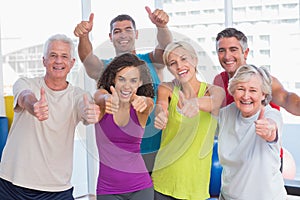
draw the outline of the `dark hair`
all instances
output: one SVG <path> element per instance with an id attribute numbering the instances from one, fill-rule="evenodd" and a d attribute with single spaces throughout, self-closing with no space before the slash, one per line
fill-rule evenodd
<path id="1" fill-rule="evenodd" d="M 115 86 L 115 80 L 116 74 L 124 68 L 133 66 L 138 68 L 140 73 L 140 77 L 143 84 L 138 89 L 136 94 L 139 95 L 154 98 L 154 91 L 152 79 L 147 65 L 145 61 L 141 60 L 135 55 L 131 53 L 126 53 L 121 55 L 114 58 L 105 69 L 99 80 L 97 84 L 98 89 L 102 88 L 106 90 L 110 93 L 111 93 L 110 89 L 110 85 Z"/>
<path id="2" fill-rule="evenodd" d="M 243 51 L 245 51 L 248 47 L 247 38 L 244 33 L 234 28 L 227 28 L 223 30 L 217 34 L 216 41 L 216 46 L 218 42 L 221 38 L 226 38 L 235 37 L 240 43 Z"/>
<path id="3" fill-rule="evenodd" d="M 124 21 L 126 20 L 131 21 L 133 26 L 134 30 L 136 30 L 136 25 L 134 19 L 130 16 L 126 14 L 121 14 L 123 15 L 119 15 L 111 20 L 110 25 L 110 32 L 112 32 L 113 28 L 113 24 L 118 21 Z"/>

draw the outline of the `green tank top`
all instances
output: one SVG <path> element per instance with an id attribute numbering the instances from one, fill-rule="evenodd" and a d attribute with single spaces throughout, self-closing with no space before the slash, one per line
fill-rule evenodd
<path id="1" fill-rule="evenodd" d="M 184 117 L 179 111 L 177 106 L 179 98 L 179 87 L 174 87 L 172 96 L 168 110 L 169 113 L 167 127 L 162 131 L 161 146 L 156 157 L 154 169 L 152 173 L 152 178 L 155 190 L 161 193 L 178 199 L 199 200 L 203 200 L 209 198 L 209 187 L 211 164 L 212 151 L 214 140 L 214 136 L 217 125 L 217 119 L 213 117 L 210 113 L 201 111 L 197 115 L 192 118 Z M 202 82 L 198 93 L 198 97 L 201 97 L 205 95 L 207 84 Z"/>

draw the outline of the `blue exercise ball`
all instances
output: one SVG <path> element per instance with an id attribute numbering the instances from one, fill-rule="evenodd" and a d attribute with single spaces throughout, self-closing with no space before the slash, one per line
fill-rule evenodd
<path id="1" fill-rule="evenodd" d="M 1 162 L 2 153 L 4 146 L 5 146 L 8 135 L 8 118 L 6 117 L 0 117 L 0 160 Z"/>
<path id="2" fill-rule="evenodd" d="M 211 175 L 210 179 L 210 183 L 209 192 L 211 197 L 218 197 L 220 193 L 221 183 L 221 179 L 222 167 L 219 161 L 218 154 L 218 142 L 216 137 L 214 141 L 214 142 L 212 158 Z"/>

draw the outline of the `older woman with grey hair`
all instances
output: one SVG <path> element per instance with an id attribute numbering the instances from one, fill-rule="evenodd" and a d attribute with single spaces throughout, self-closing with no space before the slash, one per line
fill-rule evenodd
<path id="1" fill-rule="evenodd" d="M 271 99 L 272 83 L 272 79 L 268 71 L 264 68 L 258 68 L 252 65 L 243 65 L 237 71 L 230 81 L 228 87 L 229 92 L 234 98 L 234 102 L 221 110 L 219 117 L 219 123 L 218 150 L 220 162 L 223 168 L 222 175 L 222 181 L 220 200 L 235 199 L 243 200 L 246 199 L 255 199 L 266 200 L 270 199 L 277 200 L 281 200 L 286 199 L 286 191 L 284 187 L 284 181 L 280 169 L 280 159 L 281 135 L 283 122 L 280 112 L 272 108 L 269 104 Z"/>

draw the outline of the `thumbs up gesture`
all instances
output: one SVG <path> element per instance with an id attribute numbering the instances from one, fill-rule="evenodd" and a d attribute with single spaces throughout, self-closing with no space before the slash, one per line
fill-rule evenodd
<path id="1" fill-rule="evenodd" d="M 187 100 L 181 90 L 179 93 L 179 101 L 181 105 L 181 113 L 186 116 L 191 118 L 192 117 L 196 116 L 199 112 L 198 98 L 197 97 L 189 99 L 188 98 Z"/>
<path id="2" fill-rule="evenodd" d="M 77 37 L 82 37 L 87 36 L 92 29 L 93 27 L 93 23 L 94 15 L 92 12 L 89 17 L 89 21 L 83 21 L 76 26 L 74 31 L 74 35 Z"/>
<path id="3" fill-rule="evenodd" d="M 38 101 L 34 103 L 33 108 L 34 116 L 40 121 L 42 121 L 47 120 L 49 115 L 48 110 L 48 104 L 45 93 L 45 89 L 43 88 L 41 88 L 40 93 L 40 99 Z"/>
<path id="4" fill-rule="evenodd" d="M 90 103 L 90 102 L 86 93 L 83 97 L 84 107 L 83 113 L 84 112 L 83 118 L 87 121 L 86 122 L 90 124 L 94 124 L 98 122 L 99 121 L 100 111 L 100 107 L 94 103 Z"/>
<path id="5" fill-rule="evenodd" d="M 111 94 L 106 94 L 105 101 L 105 112 L 110 114 L 114 114 L 118 111 L 119 107 L 119 97 L 114 87 L 112 86 L 110 86 L 110 88 Z"/>
<path id="6" fill-rule="evenodd" d="M 144 96 L 139 96 L 134 93 L 131 97 L 131 104 L 135 110 L 139 112 L 143 112 L 147 107 L 147 98 Z"/>
<path id="7" fill-rule="evenodd" d="M 160 129 L 165 129 L 168 121 L 168 111 L 163 109 L 161 105 L 157 104 L 156 110 L 156 114 L 155 118 L 154 123 L 155 128 Z"/>
<path id="8" fill-rule="evenodd" d="M 167 13 L 160 9 L 157 9 L 152 12 L 150 8 L 147 5 L 145 8 L 152 23 L 156 25 L 158 27 L 164 28 L 166 26 L 169 21 L 169 17 Z"/>
<path id="9" fill-rule="evenodd" d="M 268 142 L 270 142 L 274 141 L 277 137 L 277 128 L 276 124 L 272 119 L 266 118 L 265 117 L 265 107 L 263 106 L 260 111 L 260 113 L 257 120 L 255 121 L 256 133 L 258 135 Z"/>

